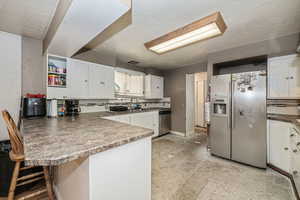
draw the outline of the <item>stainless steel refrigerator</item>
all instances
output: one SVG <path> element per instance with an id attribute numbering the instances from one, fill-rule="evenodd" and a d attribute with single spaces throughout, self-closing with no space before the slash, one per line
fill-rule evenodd
<path id="1" fill-rule="evenodd" d="M 257 167 L 266 168 L 267 147 L 266 132 L 266 71 L 256 71 L 254 72 L 248 72 L 213 76 L 211 82 L 211 120 L 210 137 L 211 153 L 218 156 Z"/>

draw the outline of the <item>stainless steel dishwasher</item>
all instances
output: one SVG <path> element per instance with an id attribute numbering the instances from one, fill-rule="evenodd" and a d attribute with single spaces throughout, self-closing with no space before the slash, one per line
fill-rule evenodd
<path id="1" fill-rule="evenodd" d="M 159 136 L 169 133 L 171 129 L 171 111 L 169 110 L 160 110 L 159 113 Z"/>

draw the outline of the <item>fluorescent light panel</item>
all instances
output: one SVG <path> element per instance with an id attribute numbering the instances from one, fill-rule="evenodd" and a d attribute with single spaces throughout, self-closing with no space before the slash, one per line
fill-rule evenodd
<path id="1" fill-rule="evenodd" d="M 210 38 L 223 34 L 226 28 L 226 26 L 222 18 L 220 19 L 221 16 L 220 13 L 214 13 L 213 15 L 209 16 L 191 24 L 186 26 L 181 30 L 183 30 L 189 26 L 195 26 L 194 24 L 196 23 L 201 23 L 201 20 L 208 20 L 209 17 L 215 17 L 209 21 L 211 23 L 201 24 L 199 26 L 199 27 L 188 32 L 182 33 L 182 34 L 175 31 L 174 32 L 179 35 L 178 36 L 167 39 L 165 41 L 157 42 L 154 40 L 145 44 L 146 47 L 150 50 L 156 53 L 160 54 L 176 49 L 180 47 L 186 46 L 190 44 Z M 221 30 L 217 23 L 220 23 L 219 19 L 220 21 L 221 19 L 221 26 L 222 24 L 223 30 Z M 158 39 L 155 40 L 163 40 L 164 37 L 168 37 L 167 35 L 162 37 Z M 152 46 L 151 43 L 156 43 Z M 171 33 L 168 34 L 173 34 L 173 32 Z"/>
<path id="2" fill-rule="evenodd" d="M 207 38 L 215 36 L 221 33 L 216 24 L 214 23 L 208 25 L 191 32 L 190 32 L 178 37 L 162 43 L 158 45 L 151 47 L 150 50 L 157 51 L 155 52 L 162 53 L 182 46 L 186 46 L 188 44 L 203 40 Z"/>

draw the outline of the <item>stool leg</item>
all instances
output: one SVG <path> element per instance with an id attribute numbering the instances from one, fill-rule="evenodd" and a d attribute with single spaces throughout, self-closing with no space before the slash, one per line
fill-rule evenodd
<path id="1" fill-rule="evenodd" d="M 49 171 L 49 167 L 43 167 L 44 174 L 45 178 L 46 185 L 49 198 L 49 200 L 54 200 L 53 190 L 52 187 L 52 183 L 50 179 Z"/>
<path id="2" fill-rule="evenodd" d="M 18 175 L 19 177 L 20 166 L 21 162 L 19 161 L 18 160 L 15 164 L 15 165 L 12 178 L 10 185 L 9 191 L 8 200 L 14 200 L 15 189 L 16 187 L 17 181 Z"/>

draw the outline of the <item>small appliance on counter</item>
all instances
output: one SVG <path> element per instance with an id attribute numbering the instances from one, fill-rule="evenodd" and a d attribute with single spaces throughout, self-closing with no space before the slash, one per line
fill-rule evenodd
<path id="1" fill-rule="evenodd" d="M 128 110 L 128 106 L 110 106 L 109 109 L 110 111 L 117 112 L 127 111 Z"/>
<path id="2" fill-rule="evenodd" d="M 79 104 L 79 100 L 65 100 L 65 115 L 70 116 L 72 116 L 79 115 L 79 114 L 81 111 Z"/>
<path id="3" fill-rule="evenodd" d="M 24 118 L 37 117 L 44 117 L 46 114 L 46 100 L 45 95 L 37 94 L 27 94 L 26 97 L 23 98 L 23 104 L 22 108 L 23 116 Z"/>

